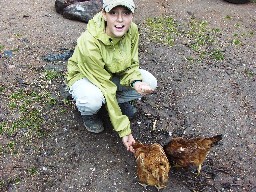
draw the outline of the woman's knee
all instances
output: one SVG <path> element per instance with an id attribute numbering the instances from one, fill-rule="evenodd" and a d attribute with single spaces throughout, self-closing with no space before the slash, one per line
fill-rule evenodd
<path id="1" fill-rule="evenodd" d="M 105 104 L 105 99 L 102 93 L 98 87 L 91 83 L 88 79 L 85 78 L 78 81 L 72 86 L 70 91 L 72 95 L 72 96 L 76 102 L 76 105 L 78 109 L 81 113 L 81 115 L 92 115 L 98 112 L 98 111 L 101 107 L 104 102 Z"/>
<path id="2" fill-rule="evenodd" d="M 102 106 L 103 104 L 102 99 L 95 97 L 91 98 L 85 97 L 81 97 L 83 98 L 78 98 L 76 101 L 76 105 L 78 109 L 82 116 L 83 115 L 92 115 L 97 113 Z"/>
<path id="3" fill-rule="evenodd" d="M 149 84 L 149 85 L 152 89 L 156 89 L 157 85 L 157 79 L 149 72 L 143 69 L 140 69 L 141 74 L 142 76 L 143 82 L 145 82 Z"/>

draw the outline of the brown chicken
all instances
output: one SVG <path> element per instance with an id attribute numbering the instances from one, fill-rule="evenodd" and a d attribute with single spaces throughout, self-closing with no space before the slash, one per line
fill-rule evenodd
<path id="1" fill-rule="evenodd" d="M 173 138 L 168 144 L 164 146 L 164 150 L 170 161 L 171 162 L 173 163 L 175 167 L 189 167 L 194 166 L 198 167 L 198 174 L 199 176 L 201 170 L 201 166 L 205 159 L 209 151 L 215 144 L 222 139 L 222 135 L 215 135 L 217 136 L 206 138 L 198 138 L 186 139 L 181 137 Z"/>
<path id="2" fill-rule="evenodd" d="M 133 146 L 133 147 L 135 151 L 134 155 L 135 155 L 137 166 L 137 173 L 140 184 L 145 187 L 148 185 L 153 186 L 155 186 L 158 190 L 163 188 L 166 187 L 167 181 L 168 183 L 169 173 L 170 167 L 168 159 L 164 151 L 162 146 L 160 144 L 156 143 L 149 145 L 147 145 L 136 142 Z"/>

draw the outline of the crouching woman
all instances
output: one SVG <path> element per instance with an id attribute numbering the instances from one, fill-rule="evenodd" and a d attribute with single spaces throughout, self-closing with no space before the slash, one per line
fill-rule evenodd
<path id="1" fill-rule="evenodd" d="M 135 141 L 131 131 L 129 117 L 131 119 L 136 110 L 130 103 L 130 102 L 143 96 L 152 93 L 157 86 L 157 80 L 152 74 L 145 70 L 139 68 L 138 50 L 139 36 L 137 25 L 132 22 L 135 6 L 133 0 L 103 0 L 103 7 L 102 11 L 95 15 L 88 23 L 86 31 L 78 38 L 76 47 L 72 56 L 68 61 L 67 72 L 67 83 L 77 107 L 80 112 L 86 129 L 91 132 L 97 133 L 102 132 L 104 128 L 101 120 L 97 113 L 102 106 L 106 106 L 107 111 L 114 129 L 122 139 L 122 142 L 129 151 L 134 152 L 132 145 Z"/>

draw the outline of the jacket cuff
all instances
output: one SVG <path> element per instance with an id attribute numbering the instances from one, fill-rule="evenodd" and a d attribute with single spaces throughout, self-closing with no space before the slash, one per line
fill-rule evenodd
<path id="1" fill-rule="evenodd" d="M 142 80 L 135 80 L 131 82 L 130 86 L 133 88 L 134 88 L 134 84 L 137 82 L 142 82 Z"/>
<path id="2" fill-rule="evenodd" d="M 119 131 L 118 133 L 121 138 L 130 134 L 131 134 L 131 129 L 130 128 L 126 128 L 126 129 Z"/>

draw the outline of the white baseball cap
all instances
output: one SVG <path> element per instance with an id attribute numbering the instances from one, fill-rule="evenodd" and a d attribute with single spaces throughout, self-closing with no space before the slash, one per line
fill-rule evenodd
<path id="1" fill-rule="evenodd" d="M 103 9 L 107 12 L 108 12 L 112 9 L 117 6 L 124 6 L 128 8 L 132 13 L 134 13 L 135 7 L 134 1 L 132 0 L 103 0 Z"/>

